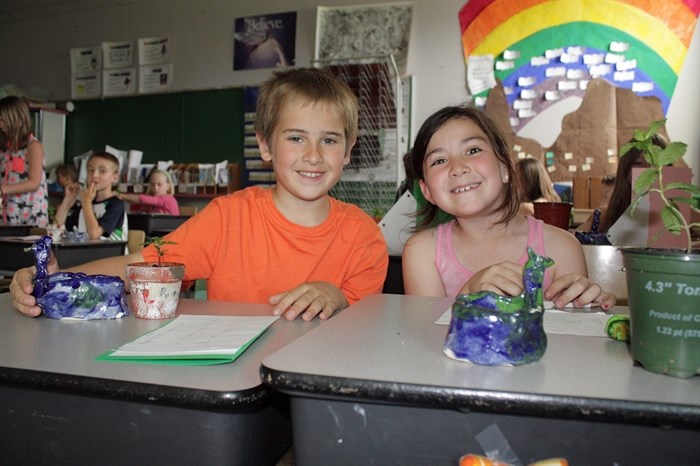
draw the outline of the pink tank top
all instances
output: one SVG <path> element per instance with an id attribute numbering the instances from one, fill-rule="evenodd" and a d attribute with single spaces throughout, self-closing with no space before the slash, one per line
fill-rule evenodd
<path id="1" fill-rule="evenodd" d="M 451 233 L 455 219 L 437 226 L 437 236 L 435 264 L 439 272 L 448 297 L 455 298 L 464 285 L 475 273 L 460 263 L 455 253 Z M 527 216 L 528 224 L 528 245 L 539 255 L 545 255 L 543 228 L 544 223 L 540 220 Z M 543 289 L 547 289 L 552 281 L 551 274 L 546 269 Z M 527 250 L 525 250 L 517 263 L 523 265 L 528 261 Z"/>

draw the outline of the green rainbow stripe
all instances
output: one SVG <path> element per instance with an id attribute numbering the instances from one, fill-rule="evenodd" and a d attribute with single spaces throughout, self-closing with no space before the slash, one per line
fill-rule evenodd
<path id="1" fill-rule="evenodd" d="M 661 90 L 668 96 L 672 96 L 676 85 L 678 77 L 665 60 L 646 44 L 622 31 L 604 25 L 581 22 L 577 22 L 548 28 L 537 32 L 513 44 L 509 48 L 520 51 L 522 57 L 514 61 L 514 69 L 495 72 L 496 77 L 503 80 L 522 66 L 529 64 L 530 57 L 544 55 L 543 44 L 547 44 L 547 49 L 553 49 L 570 46 L 584 46 L 599 50 L 607 50 L 611 40 L 628 42 L 630 47 L 625 56 L 627 60 L 636 59 L 638 68 L 648 75 Z"/>

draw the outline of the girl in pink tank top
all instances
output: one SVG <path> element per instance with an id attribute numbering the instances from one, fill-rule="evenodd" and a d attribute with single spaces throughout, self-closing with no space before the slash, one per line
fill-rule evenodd
<path id="1" fill-rule="evenodd" d="M 605 310 L 616 304 L 615 296 L 604 291 L 589 279 L 582 248 L 577 239 L 569 232 L 518 213 L 521 200 L 519 185 L 506 141 L 494 121 L 478 109 L 469 107 L 445 107 L 429 117 L 418 132 L 412 152 L 411 164 L 427 203 L 418 213 L 417 232 L 406 243 L 403 254 L 404 287 L 407 294 L 454 297 L 460 294 L 486 290 L 509 296 L 520 295 L 523 290 L 523 266 L 527 260 L 527 247 L 532 247 L 537 254 L 549 256 L 556 263 L 545 271 L 544 298 L 561 308 L 571 303 L 578 308 L 595 302 Z M 452 217 L 449 221 L 436 225 L 445 213 Z"/>

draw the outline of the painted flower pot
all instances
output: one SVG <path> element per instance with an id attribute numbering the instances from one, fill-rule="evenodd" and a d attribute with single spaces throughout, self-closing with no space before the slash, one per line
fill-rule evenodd
<path id="1" fill-rule="evenodd" d="M 545 354 L 547 341 L 543 326 L 543 312 L 538 309 L 509 312 L 487 309 L 476 306 L 461 307 L 456 302 L 452 309 L 452 316 L 448 333 L 444 347 L 444 353 L 451 358 L 483 365 L 496 365 L 519 366 L 537 361 Z"/>
<path id="2" fill-rule="evenodd" d="M 687 378 L 700 373 L 700 255 L 696 252 L 689 254 L 679 250 L 659 249 L 623 248 L 622 252 L 629 294 L 631 349 L 633 359 L 641 364 L 646 370 L 676 377 Z"/>
<path id="3" fill-rule="evenodd" d="M 141 262 L 126 265 L 126 274 L 129 284 L 131 299 L 131 307 L 136 317 L 147 319 L 167 319 L 175 316 L 179 300 L 180 290 L 185 268 L 184 264 L 168 262 L 159 263 Z"/>
<path id="4" fill-rule="evenodd" d="M 548 224 L 564 229 L 568 231 L 571 219 L 572 204 L 570 203 L 558 202 L 534 202 L 533 205 L 535 218 L 539 219 Z"/>

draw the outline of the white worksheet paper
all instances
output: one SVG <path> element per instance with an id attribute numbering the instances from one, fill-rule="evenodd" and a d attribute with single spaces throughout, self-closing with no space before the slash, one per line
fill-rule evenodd
<path id="1" fill-rule="evenodd" d="M 181 315 L 171 322 L 158 329 L 122 346 L 111 354 L 114 356 L 154 356 L 177 355 L 215 354 L 229 354 L 234 353 L 240 348 L 263 331 L 279 318 L 278 316 L 225 316 Z"/>

